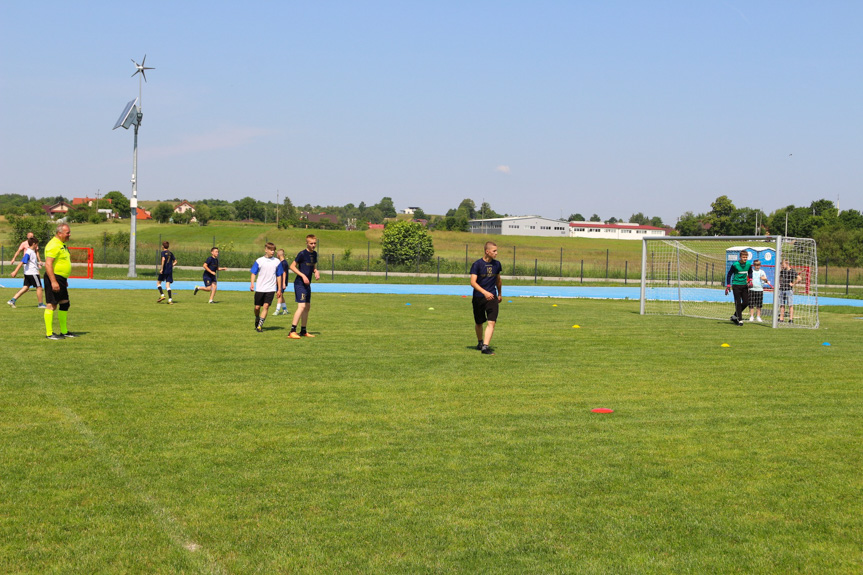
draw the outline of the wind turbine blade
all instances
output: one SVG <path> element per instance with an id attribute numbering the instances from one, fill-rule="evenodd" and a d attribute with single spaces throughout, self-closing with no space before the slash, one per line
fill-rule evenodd
<path id="1" fill-rule="evenodd" d="M 141 63 L 142 67 L 145 64 L 146 58 L 146 53 Z"/>

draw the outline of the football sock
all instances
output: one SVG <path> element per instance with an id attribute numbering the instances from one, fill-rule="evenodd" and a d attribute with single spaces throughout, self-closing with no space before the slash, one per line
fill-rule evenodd
<path id="1" fill-rule="evenodd" d="M 164 295 L 163 289 L 161 285 L 159 285 L 158 288 L 160 295 Z"/>
<path id="2" fill-rule="evenodd" d="M 17 301 L 16 298 L 12 297 L 10 301 L 13 303 L 15 303 Z"/>
<path id="3" fill-rule="evenodd" d="M 62 334 L 66 334 L 68 332 L 67 325 L 67 311 L 58 310 L 58 318 L 60 326 L 60 330 Z"/>
<path id="4" fill-rule="evenodd" d="M 54 313 L 52 309 L 47 308 L 44 314 L 44 318 L 46 329 L 46 335 L 50 336 L 53 332 L 52 329 L 53 321 L 53 317 Z"/>
<path id="5" fill-rule="evenodd" d="M 262 328 L 265 320 L 265 318 L 261 317 L 259 317 L 257 321 L 257 326 Z"/>
<path id="6" fill-rule="evenodd" d="M 297 327 L 295 323 L 291 328 L 291 332 L 296 332 L 296 329 Z"/>
<path id="7" fill-rule="evenodd" d="M 169 300 L 173 299 L 172 298 L 172 290 L 168 289 L 167 291 Z"/>
<path id="8" fill-rule="evenodd" d="M 302 326 L 301 328 L 300 335 L 305 335 L 306 333 L 306 326 Z"/>

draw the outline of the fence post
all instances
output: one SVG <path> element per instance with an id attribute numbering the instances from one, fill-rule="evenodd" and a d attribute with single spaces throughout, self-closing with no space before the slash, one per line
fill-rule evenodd
<path id="1" fill-rule="evenodd" d="M 624 284 L 625 285 L 627 285 L 628 271 L 628 259 L 627 261 L 626 259 L 625 264 Z"/>
<path id="2" fill-rule="evenodd" d="M 607 249 L 606 260 L 606 262 L 605 279 L 608 280 L 609 274 L 609 249 Z"/>
<path id="3" fill-rule="evenodd" d="M 4 268 L 5 260 L 5 246 L 0 246 L 0 275 L 5 275 L 5 266 Z"/>
<path id="4" fill-rule="evenodd" d="M 465 272 L 463 273 L 467 274 L 468 272 L 468 244 L 466 244 L 465 247 Z"/>
<path id="5" fill-rule="evenodd" d="M 417 254 L 416 263 L 416 272 L 419 276 L 420 270 L 420 254 L 418 250 Z"/>
<path id="6" fill-rule="evenodd" d="M 438 256 L 437 259 L 437 280 L 439 283 L 440 279 L 440 256 Z"/>
<path id="7" fill-rule="evenodd" d="M 370 270 L 370 241 L 368 241 L 367 248 L 367 274 Z"/>
<path id="8" fill-rule="evenodd" d="M 825 280 L 824 282 L 825 288 L 829 283 L 828 279 L 829 275 L 829 257 L 825 257 Z"/>
<path id="9" fill-rule="evenodd" d="M 708 277 L 709 265 L 708 263 L 705 263 L 705 272 L 704 277 L 705 285 L 707 285 L 708 281 Z"/>
<path id="10" fill-rule="evenodd" d="M 333 252 L 331 255 L 331 280 L 335 281 L 334 280 L 334 268 L 335 270 L 334 258 L 335 256 Z"/>
<path id="11" fill-rule="evenodd" d="M 711 263 L 710 274 L 710 284 L 713 285 L 714 281 L 715 264 L 713 263 Z"/>
<path id="12" fill-rule="evenodd" d="M 699 266 L 699 254 L 696 254 L 695 269 L 695 279 L 694 281 L 698 282 L 698 277 L 697 277 Z"/>
<path id="13" fill-rule="evenodd" d="M 668 262 L 667 265 L 667 285 L 670 285 L 670 278 L 671 266 L 671 262 Z"/>
<path id="14" fill-rule="evenodd" d="M 584 261 L 582 258 L 581 262 L 580 281 L 580 283 L 584 283 Z"/>
<path id="15" fill-rule="evenodd" d="M 560 251 L 560 260 L 559 277 L 563 278 L 562 273 L 562 267 L 563 253 L 563 249 L 561 246 Z"/>
<path id="16" fill-rule="evenodd" d="M 850 268 L 846 268 L 846 295 L 850 294 L 849 293 L 850 273 Z"/>
<path id="17" fill-rule="evenodd" d="M 388 279 L 388 256 L 385 256 L 385 281 L 389 280 Z"/>
<path id="18" fill-rule="evenodd" d="M 512 274 L 514 278 L 516 275 L 516 246 L 513 246 L 513 259 Z"/>
<path id="19" fill-rule="evenodd" d="M 538 271 L 538 259 L 535 259 L 535 284 L 537 283 Z"/>

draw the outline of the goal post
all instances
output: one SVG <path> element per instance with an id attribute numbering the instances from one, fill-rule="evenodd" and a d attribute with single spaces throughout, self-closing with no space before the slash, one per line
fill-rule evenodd
<path id="1" fill-rule="evenodd" d="M 92 247 L 68 247 L 72 268 L 72 272 L 69 277 L 80 279 L 93 279 L 94 257 L 94 252 Z"/>
<path id="2" fill-rule="evenodd" d="M 776 236 L 665 236 L 642 238 L 642 255 L 640 309 L 642 315 L 674 315 L 721 320 L 727 320 L 733 312 L 733 297 L 724 291 L 727 271 L 738 258 L 740 251 L 745 250 L 749 253 L 749 261 L 760 260 L 762 270 L 766 273 L 770 287 L 764 289 L 761 315 L 766 323 L 775 327 L 817 328 L 819 324 L 817 282 L 818 265 L 816 245 L 814 239 Z M 792 289 L 782 289 L 788 282 L 779 279 L 794 277 Z M 787 260 L 788 271 L 781 273 L 783 260 Z"/>

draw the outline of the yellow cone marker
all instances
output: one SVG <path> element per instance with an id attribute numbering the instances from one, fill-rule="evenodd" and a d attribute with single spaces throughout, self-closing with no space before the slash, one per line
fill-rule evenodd
<path id="1" fill-rule="evenodd" d="M 574 325 L 571 327 L 576 328 L 580 328 L 580 325 Z"/>
<path id="2" fill-rule="evenodd" d="M 724 348 L 730 347 L 730 345 L 726 343 L 721 344 L 721 347 L 726 347 Z"/>

